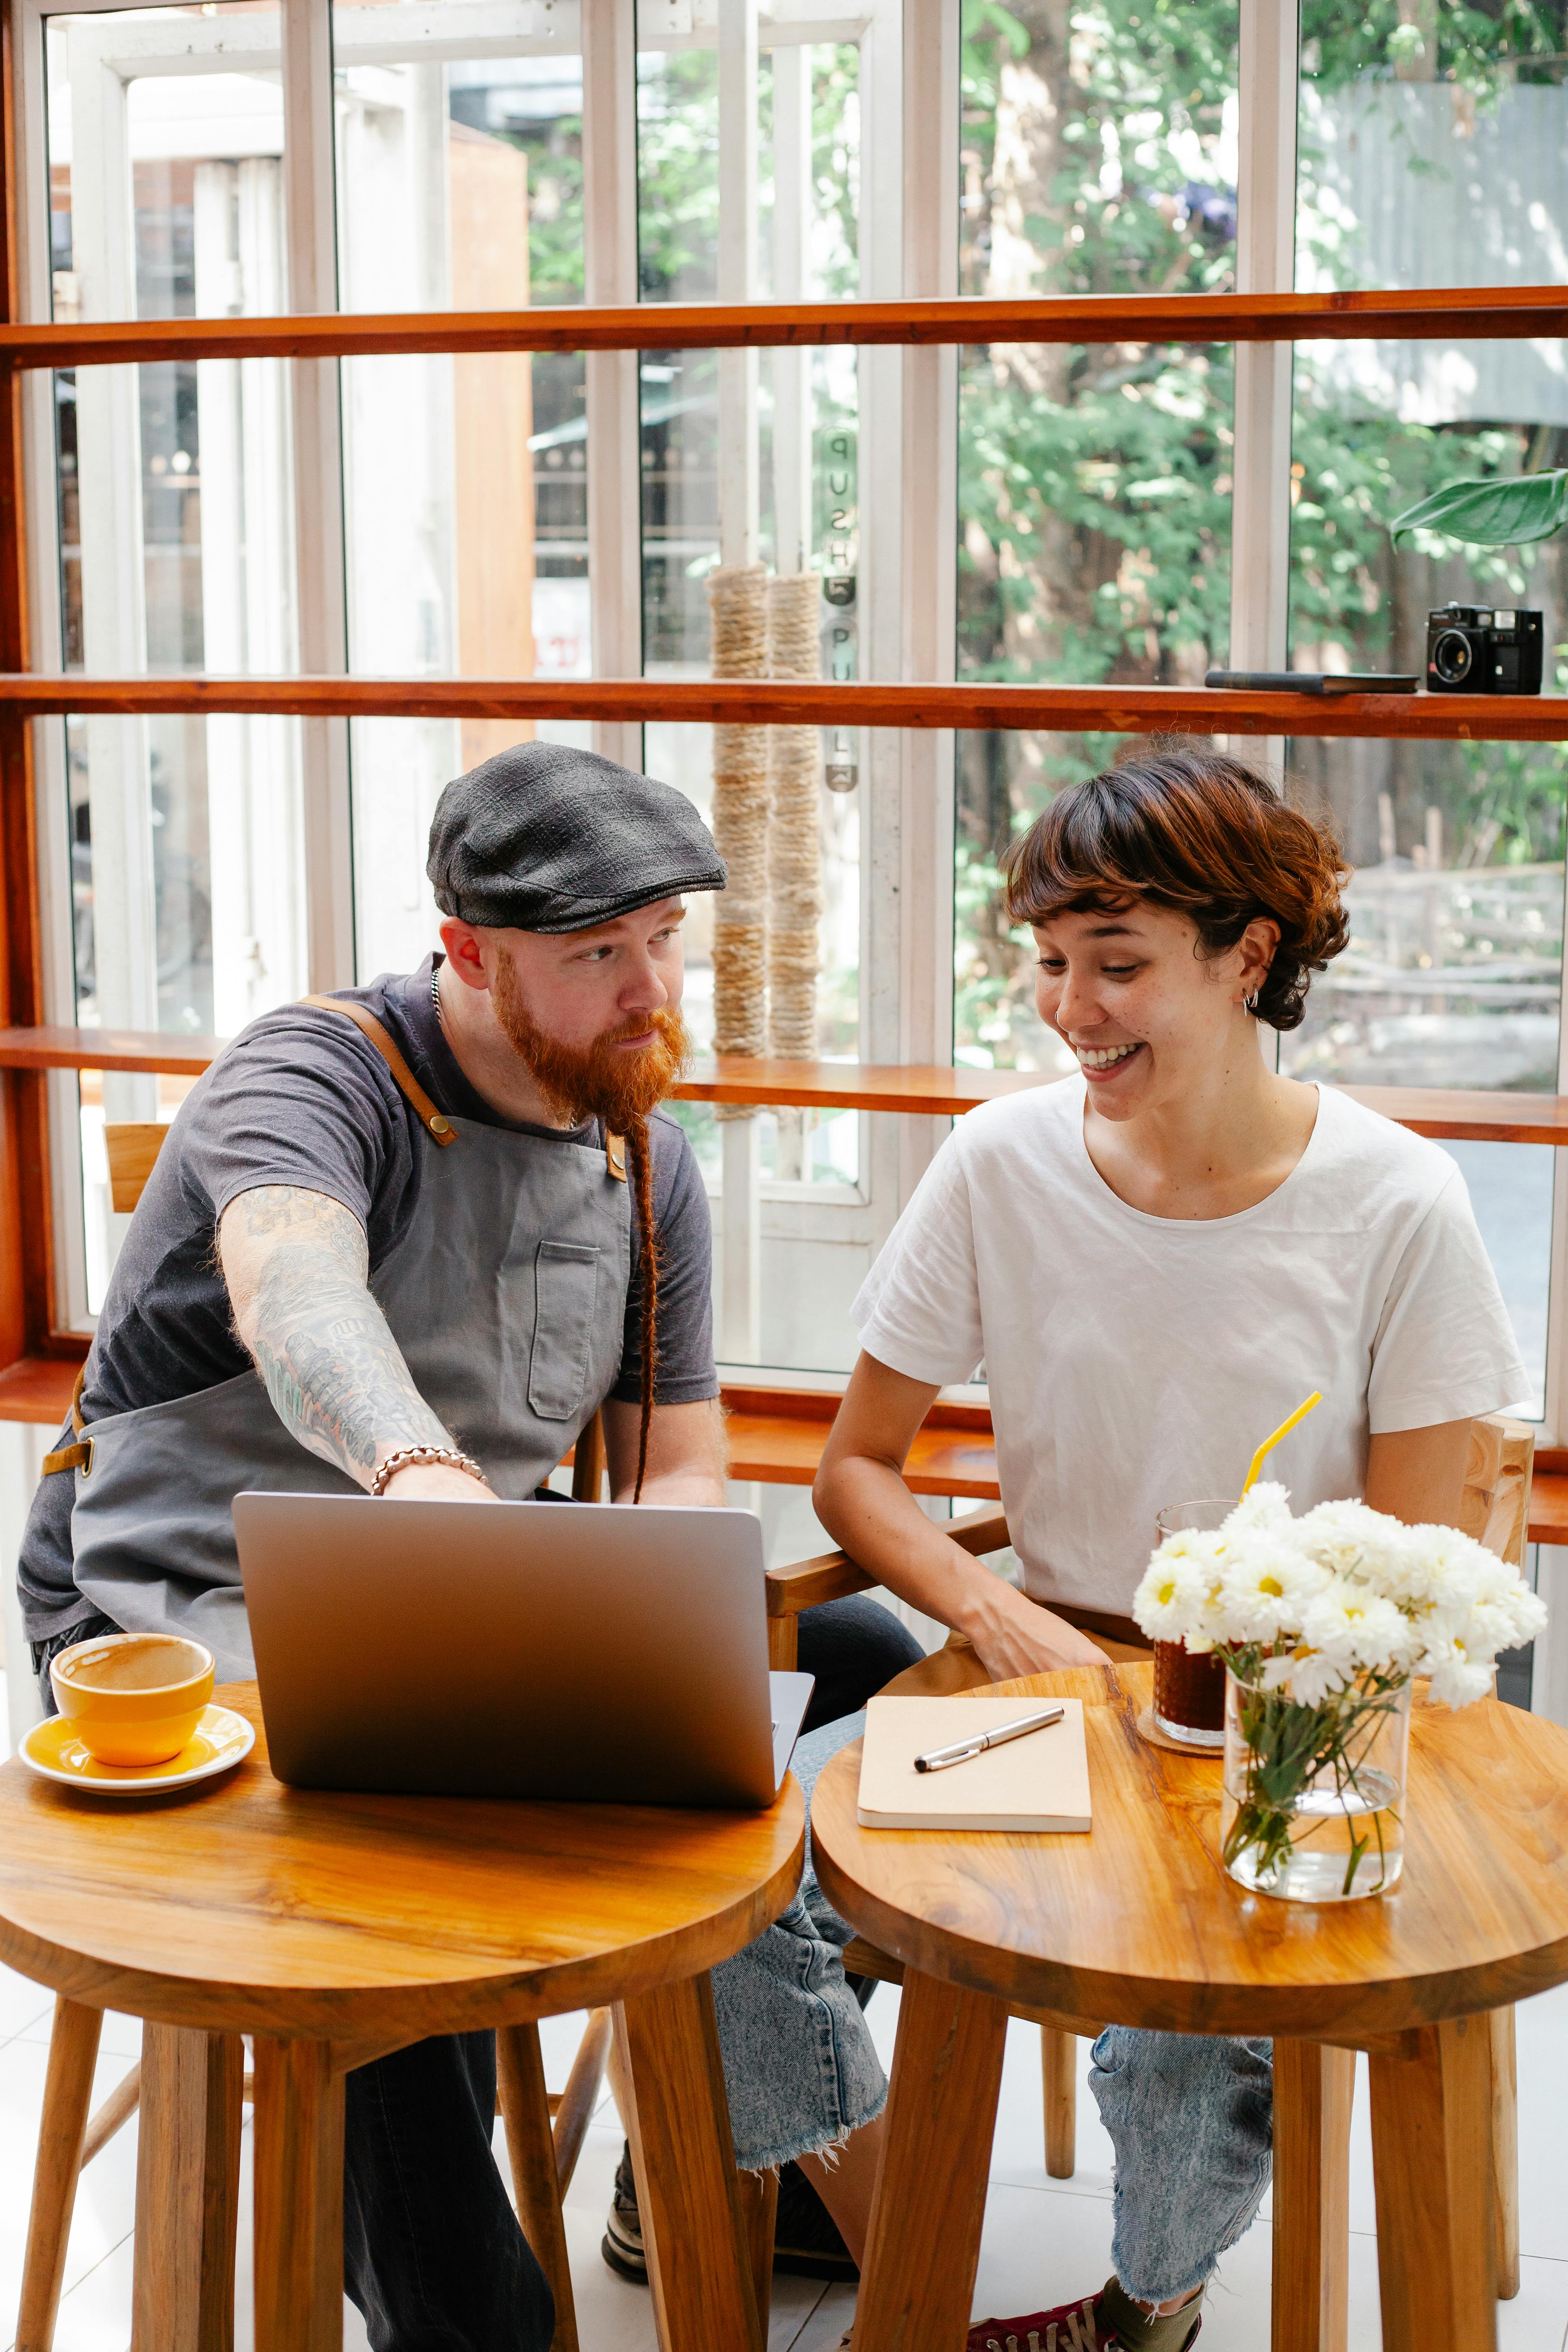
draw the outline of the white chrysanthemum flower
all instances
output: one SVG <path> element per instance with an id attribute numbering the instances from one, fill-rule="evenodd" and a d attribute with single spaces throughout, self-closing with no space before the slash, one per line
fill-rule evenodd
<path id="1" fill-rule="evenodd" d="M 1146 1570 L 1133 1603 L 1137 1622 L 1151 1639 L 1182 1642 L 1194 1654 L 1289 1643 L 1290 1654 L 1262 1663 L 1261 1687 L 1285 1688 L 1302 1705 L 1318 1706 L 1367 1671 L 1431 1674 L 1435 1696 L 1453 1706 L 1466 1705 L 1490 1687 L 1493 1661 L 1500 1653 L 1533 1638 L 1545 1623 L 1546 1611 L 1514 1569 L 1458 1529 L 1434 1525 L 1411 1528 L 1353 1499 L 1327 1503 L 1292 1522 L 1285 1488 L 1272 1484 L 1253 1489 L 1218 1530 L 1183 1530 L 1166 1538 Z"/>
<path id="2" fill-rule="evenodd" d="M 1321 1705 L 1325 1699 L 1342 1691 L 1354 1677 L 1354 1667 L 1347 1657 L 1303 1643 L 1294 1655 L 1289 1678 L 1289 1696 L 1297 1703 L 1312 1708 Z"/>
<path id="3" fill-rule="evenodd" d="M 1132 1613 L 1140 1628 L 1152 1641 L 1185 1642 L 1193 1648 L 1198 1640 L 1208 1645 L 1205 1620 L 1205 1605 L 1217 1579 L 1217 1537 L 1212 1533 L 1185 1531 L 1167 1538 L 1152 1558 L 1133 1596 Z"/>
<path id="4" fill-rule="evenodd" d="M 1224 1629 L 1216 1638 L 1239 1643 L 1268 1642 L 1299 1630 L 1304 1611 L 1328 1581 L 1322 1568 L 1274 1531 L 1259 1532 L 1239 1544 L 1232 1544 L 1227 1522 L 1226 1552 L 1222 1559 L 1218 1605 Z"/>
<path id="5" fill-rule="evenodd" d="M 1458 1641 L 1451 1641 L 1429 1647 L 1422 1664 L 1431 1674 L 1431 1700 L 1457 1710 L 1488 1696 L 1492 1688 L 1495 1669 L 1491 1661 L 1482 1662 L 1470 1657 Z"/>
<path id="6" fill-rule="evenodd" d="M 1296 1540 L 1313 1559 L 1339 1576 L 1356 1576 L 1390 1598 L 1399 1598 L 1407 1576 L 1405 1554 L 1409 1531 L 1400 1523 L 1358 1501 L 1349 1499 L 1321 1504 L 1296 1523 Z"/>
<path id="7" fill-rule="evenodd" d="M 1416 1611 L 1467 1607 L 1476 1593 L 1491 1591 L 1516 1580 L 1516 1571 L 1472 1538 L 1453 1528 L 1436 1524 L 1425 1524 L 1401 1530 L 1405 1541 L 1390 1550 L 1384 1574 L 1375 1580 L 1390 1597 Z"/>
<path id="8" fill-rule="evenodd" d="M 1329 1578 L 1304 1610 L 1300 1630 L 1303 1643 L 1346 1669 L 1403 1663 L 1409 1647 L 1409 1631 L 1398 1608 L 1354 1577 Z"/>
<path id="9" fill-rule="evenodd" d="M 1294 1540 L 1296 1526 L 1289 1509 L 1289 1491 L 1281 1483 L 1259 1482 L 1244 1496 L 1225 1521 L 1222 1533 L 1227 1538 L 1262 1534 Z"/>

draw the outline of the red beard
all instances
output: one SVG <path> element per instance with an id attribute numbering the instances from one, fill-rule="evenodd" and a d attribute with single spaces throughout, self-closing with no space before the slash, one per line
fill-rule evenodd
<path id="1" fill-rule="evenodd" d="M 504 955 L 498 962 L 490 993 L 499 1022 L 513 1047 L 563 1122 L 574 1126 L 593 1116 L 601 1118 L 611 1133 L 625 1135 L 638 1130 L 650 1112 L 669 1095 L 686 1065 L 690 1045 L 679 1011 L 669 1006 L 645 1015 L 634 1015 L 585 1047 L 570 1046 L 541 1032 L 526 1007 L 514 966 Z M 647 1045 L 630 1053 L 616 1041 L 650 1030 L 654 1033 Z"/>

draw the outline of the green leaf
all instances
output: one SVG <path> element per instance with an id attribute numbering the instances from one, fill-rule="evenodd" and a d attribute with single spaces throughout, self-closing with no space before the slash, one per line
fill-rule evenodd
<path id="1" fill-rule="evenodd" d="M 1568 468 L 1482 480 L 1461 480 L 1447 485 L 1396 517 L 1388 528 L 1396 547 L 1420 530 L 1436 532 L 1471 545 L 1508 548 L 1550 538 L 1568 521 Z"/>

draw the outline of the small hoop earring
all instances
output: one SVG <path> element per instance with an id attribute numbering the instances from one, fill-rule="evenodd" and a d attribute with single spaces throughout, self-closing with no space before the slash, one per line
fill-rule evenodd
<path id="1" fill-rule="evenodd" d="M 1256 992 L 1251 995 L 1243 999 L 1243 1007 L 1250 1015 L 1257 1016 L 1259 1000 L 1259 992 Z"/>

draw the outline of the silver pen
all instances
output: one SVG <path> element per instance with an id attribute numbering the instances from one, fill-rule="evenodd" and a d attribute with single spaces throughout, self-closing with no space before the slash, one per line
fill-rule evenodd
<path id="1" fill-rule="evenodd" d="M 921 1773 L 945 1769 L 973 1758 L 989 1748 L 1060 1722 L 1066 1710 L 1059 1702 L 1034 1714 L 1013 1721 L 965 1741 L 931 1750 L 914 1759 L 915 1770 Z"/>

